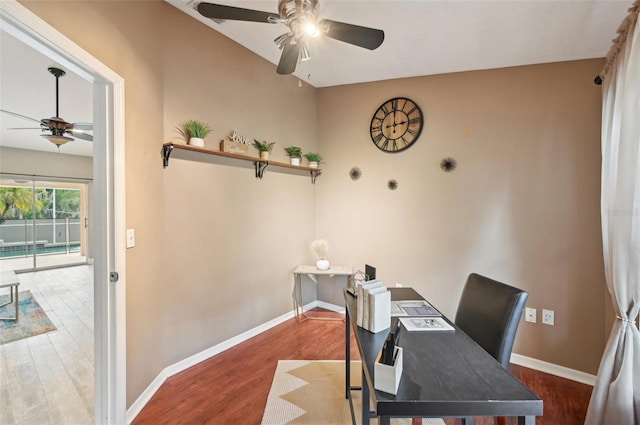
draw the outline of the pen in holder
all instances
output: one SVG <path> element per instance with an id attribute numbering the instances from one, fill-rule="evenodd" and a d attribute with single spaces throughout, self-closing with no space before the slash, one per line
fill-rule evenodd
<path id="1" fill-rule="evenodd" d="M 374 389 L 396 395 L 401 378 L 403 367 L 403 355 L 402 347 L 396 346 L 394 352 L 394 359 L 392 365 L 387 365 L 377 361 L 374 366 Z"/>

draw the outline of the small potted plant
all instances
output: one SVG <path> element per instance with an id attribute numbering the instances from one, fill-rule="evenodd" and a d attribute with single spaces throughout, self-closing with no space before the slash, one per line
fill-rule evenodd
<path id="1" fill-rule="evenodd" d="M 294 146 L 288 146 L 290 147 L 285 147 L 284 149 L 289 157 L 290 157 L 290 161 L 291 165 L 295 165 L 299 167 L 301 159 L 302 155 L 302 150 L 300 147 Z"/>
<path id="2" fill-rule="evenodd" d="M 260 159 L 264 160 L 268 160 L 269 159 L 269 155 L 272 149 L 275 144 L 275 142 L 269 142 L 265 141 L 261 142 L 255 139 L 254 138 L 254 143 L 251 145 L 258 150 L 260 155 Z"/>
<path id="3" fill-rule="evenodd" d="M 328 270 L 330 267 L 330 263 L 326 258 L 329 247 L 328 242 L 323 239 L 318 239 L 311 242 L 310 247 L 311 250 L 315 255 L 317 259 L 316 266 L 318 270 Z"/>
<path id="4" fill-rule="evenodd" d="M 208 124 L 200 121 L 194 120 L 188 120 L 182 124 L 182 132 L 181 132 L 190 145 L 198 147 L 204 147 L 204 138 L 212 131 Z"/>
<path id="5" fill-rule="evenodd" d="M 319 164 L 322 160 L 323 159 L 321 155 L 318 153 L 310 152 L 303 155 L 309 162 L 309 167 L 314 168 L 318 168 Z"/>

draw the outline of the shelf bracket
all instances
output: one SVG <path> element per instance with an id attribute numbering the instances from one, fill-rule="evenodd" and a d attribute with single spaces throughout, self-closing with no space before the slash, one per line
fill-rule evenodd
<path id="1" fill-rule="evenodd" d="M 268 166 L 268 162 L 256 161 L 255 163 L 254 161 L 255 171 L 255 177 L 261 179 L 263 178 L 264 172 Z"/>
<path id="2" fill-rule="evenodd" d="M 316 180 L 316 178 L 322 174 L 321 170 L 313 170 L 315 171 L 310 171 L 311 179 L 312 184 L 315 184 Z"/>
<path id="3" fill-rule="evenodd" d="M 169 161 L 170 156 L 174 149 L 173 145 L 163 145 L 162 150 L 163 164 L 163 168 L 167 168 Z"/>

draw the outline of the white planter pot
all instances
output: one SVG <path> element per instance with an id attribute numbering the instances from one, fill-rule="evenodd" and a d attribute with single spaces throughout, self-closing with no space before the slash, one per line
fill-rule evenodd
<path id="1" fill-rule="evenodd" d="M 290 160 L 291 165 L 298 166 L 300 165 L 301 160 L 300 158 L 296 158 L 292 157 Z"/>
<path id="2" fill-rule="evenodd" d="M 260 159 L 263 160 L 269 160 L 270 154 L 270 152 L 268 151 L 260 151 Z"/>
<path id="3" fill-rule="evenodd" d="M 204 139 L 200 138 L 192 137 L 189 140 L 189 145 L 196 147 L 204 147 Z"/>
<path id="4" fill-rule="evenodd" d="M 314 161 L 310 161 L 309 163 L 309 167 L 312 168 L 318 168 L 318 162 Z"/>
<path id="5" fill-rule="evenodd" d="M 327 270 L 330 268 L 330 264 L 328 260 L 323 259 L 316 261 L 316 266 L 318 270 Z"/>

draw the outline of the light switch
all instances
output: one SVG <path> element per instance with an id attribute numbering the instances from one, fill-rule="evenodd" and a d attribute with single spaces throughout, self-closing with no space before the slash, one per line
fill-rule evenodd
<path id="1" fill-rule="evenodd" d="M 126 247 L 127 249 L 132 248 L 135 246 L 135 234 L 134 229 L 127 229 L 126 232 Z"/>

